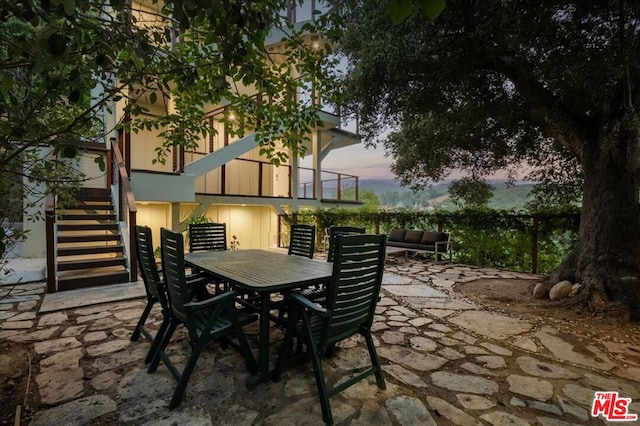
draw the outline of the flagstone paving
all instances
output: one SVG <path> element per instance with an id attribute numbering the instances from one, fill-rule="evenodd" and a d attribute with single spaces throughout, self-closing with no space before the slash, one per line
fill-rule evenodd
<path id="1" fill-rule="evenodd" d="M 621 397 L 632 398 L 631 413 L 640 413 L 640 346 L 627 342 L 602 344 L 570 335 L 547 324 L 489 311 L 453 290 L 456 284 L 485 278 L 532 279 L 531 275 L 413 259 L 394 259 L 386 267 L 381 300 L 375 313 L 374 336 L 386 377 L 387 390 L 380 390 L 371 377 L 330 399 L 336 424 L 355 425 L 541 425 L 546 426 L 604 424 L 602 419 L 589 415 L 595 391 L 617 391 Z M 43 302 L 44 283 L 18 284 L 8 297 L 0 299 L 0 318 L 3 322 L 0 338 L 27 344 L 37 364 L 32 384 L 41 401 L 37 407 L 25 407 L 25 419 L 33 425 L 70 424 L 229 425 L 310 425 L 323 424 L 310 362 L 285 374 L 279 383 L 267 383 L 248 391 L 244 385 L 248 376 L 239 353 L 213 344 L 202 353 L 180 407 L 170 412 L 167 407 L 175 383 L 162 363 L 156 373 L 147 375 L 143 361 L 150 344 L 143 339 L 133 343 L 128 340 L 145 303 L 133 289 L 134 300 L 102 302 L 96 297 L 92 306 L 76 307 L 59 293 Z M 354 338 L 341 344 L 333 357 L 324 360 L 329 381 L 334 382 L 367 365 L 368 355 L 361 339 Z M 170 345 L 173 359 L 186 359 L 189 348 L 185 333 L 178 332 Z M 257 323 L 245 327 L 252 347 L 257 348 Z M 274 361 L 282 331 L 272 329 Z M 156 328 L 159 324 L 160 314 L 156 311 L 151 315 Z M 0 298 L 10 287 L 0 286 Z"/>

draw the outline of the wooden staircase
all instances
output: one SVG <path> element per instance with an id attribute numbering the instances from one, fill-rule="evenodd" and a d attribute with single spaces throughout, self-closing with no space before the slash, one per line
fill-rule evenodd
<path id="1" fill-rule="evenodd" d="M 61 291 L 109 284 L 129 282 L 130 273 L 127 269 L 128 264 L 117 220 L 109 189 L 81 188 L 76 195 L 76 203 L 58 211 L 56 223 L 56 252 L 57 290 Z"/>

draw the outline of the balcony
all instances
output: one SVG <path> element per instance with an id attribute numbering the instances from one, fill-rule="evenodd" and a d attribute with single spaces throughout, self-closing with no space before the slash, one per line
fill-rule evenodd
<path id="1" fill-rule="evenodd" d="M 206 173 L 195 180 L 195 193 L 201 195 L 215 195 L 259 197 L 292 198 L 291 175 L 292 167 L 288 165 L 275 166 L 270 162 L 239 158 L 227 163 L 219 168 Z M 299 169 L 301 183 L 298 189 L 298 199 L 318 200 L 336 202 L 358 203 L 358 177 L 356 176 L 326 171 L 322 171 L 321 194 L 314 194 L 314 169 L 301 167 Z M 196 160 L 207 154 L 191 151 L 186 151 L 184 156 L 187 163 Z"/>
<path id="2" fill-rule="evenodd" d="M 302 167 L 300 169 L 301 183 L 299 187 L 298 198 L 303 199 L 314 199 L 318 198 L 324 202 L 348 202 L 359 203 L 359 180 L 358 176 L 351 175 L 328 171 L 321 171 L 321 194 L 314 194 L 315 182 L 315 178 L 314 169 Z"/>

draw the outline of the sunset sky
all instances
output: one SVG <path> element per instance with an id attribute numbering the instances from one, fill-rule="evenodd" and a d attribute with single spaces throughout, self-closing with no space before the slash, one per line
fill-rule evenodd
<path id="1" fill-rule="evenodd" d="M 393 178 L 394 176 L 390 169 L 392 159 L 384 157 L 384 149 L 381 145 L 376 148 L 366 148 L 361 144 L 335 150 L 328 155 L 323 162 L 323 168 L 327 170 L 342 173 L 355 175 L 361 178 Z"/>

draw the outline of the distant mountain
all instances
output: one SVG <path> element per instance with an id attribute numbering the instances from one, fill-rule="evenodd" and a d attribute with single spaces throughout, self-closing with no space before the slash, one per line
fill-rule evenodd
<path id="1" fill-rule="evenodd" d="M 409 208 L 417 210 L 425 210 L 440 209 L 453 210 L 458 208 L 451 200 L 448 193 L 449 182 L 438 183 L 424 189 L 414 192 L 408 187 L 404 187 L 392 179 L 360 179 L 359 184 L 360 190 L 368 190 L 373 192 L 380 198 L 382 208 Z M 534 184 L 529 183 L 507 186 L 505 180 L 491 180 L 490 183 L 495 187 L 494 194 L 489 203 L 489 207 L 497 209 L 522 209 L 528 200 L 528 196 Z"/>

